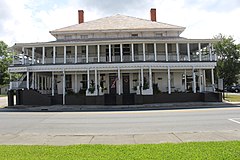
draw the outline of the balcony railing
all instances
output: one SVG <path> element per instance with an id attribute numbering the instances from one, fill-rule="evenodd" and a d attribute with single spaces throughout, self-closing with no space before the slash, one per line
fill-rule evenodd
<path id="1" fill-rule="evenodd" d="M 53 58 L 45 58 L 45 64 L 52 64 L 53 62 Z"/>
<path id="2" fill-rule="evenodd" d="M 150 53 L 146 55 L 145 56 L 145 60 L 148 61 L 154 61 L 155 59 L 154 53 Z"/>
<path id="3" fill-rule="evenodd" d="M 165 54 L 163 55 L 159 54 L 161 55 L 157 55 L 157 60 L 160 61 L 166 61 L 166 55 Z"/>
<path id="4" fill-rule="evenodd" d="M 175 54 L 172 54 L 168 55 L 168 61 L 177 61 L 177 55 Z"/>
<path id="5" fill-rule="evenodd" d="M 128 55 L 123 55 L 123 62 L 128 62 L 132 61 L 132 56 Z"/>
<path id="6" fill-rule="evenodd" d="M 14 57 L 13 64 L 14 65 L 31 65 L 33 61 L 33 64 L 43 64 L 42 61 L 44 59 L 38 58 L 37 58 L 32 61 L 32 58 L 30 57 L 25 56 L 24 58 L 18 57 Z M 201 61 L 215 61 L 217 60 L 217 56 L 216 54 L 212 54 L 212 60 L 210 54 L 202 54 L 201 57 Z M 134 56 L 134 61 L 139 62 L 144 61 L 143 54 L 144 53 L 135 53 Z M 155 61 L 155 56 L 152 52 L 151 54 L 145 54 L 145 61 Z M 160 53 L 162 54 L 157 53 L 157 61 L 166 61 L 166 54 Z M 131 62 L 132 60 L 132 55 L 122 55 L 122 61 L 125 62 Z M 168 61 L 177 61 L 177 54 L 169 53 L 168 56 Z M 111 62 L 121 62 L 121 56 L 119 55 L 112 55 L 111 60 Z M 98 57 L 96 56 L 89 56 L 88 58 L 88 62 L 91 63 L 97 63 L 98 61 Z M 189 59 L 188 55 L 179 54 L 179 61 L 189 61 Z M 56 57 L 55 59 L 55 63 L 58 64 L 63 64 L 64 62 L 64 57 Z M 75 57 L 67 57 L 66 59 L 66 63 L 69 64 L 74 64 L 75 62 Z M 190 61 L 200 61 L 200 56 L 198 55 L 190 55 Z M 99 62 L 109 62 L 109 57 L 107 56 L 100 56 L 99 58 Z M 53 58 L 51 57 L 49 58 L 45 57 L 44 60 L 44 64 L 53 64 Z M 84 56 L 82 57 L 77 57 L 77 63 L 86 63 L 86 57 Z"/>
<path id="7" fill-rule="evenodd" d="M 140 55 L 135 55 L 134 58 L 135 61 L 143 61 L 143 55 L 142 54 Z"/>
<path id="8" fill-rule="evenodd" d="M 182 61 L 188 61 L 188 55 L 179 55 L 179 60 Z"/>

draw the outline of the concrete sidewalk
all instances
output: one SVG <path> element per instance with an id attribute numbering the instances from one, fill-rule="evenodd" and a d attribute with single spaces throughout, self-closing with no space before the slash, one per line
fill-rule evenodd
<path id="1" fill-rule="evenodd" d="M 223 132 L 201 132 L 185 133 L 187 132 L 181 133 L 170 133 L 148 134 L 144 134 L 122 135 L 43 135 L 39 134 L 31 135 L 22 134 L 18 135 L 0 135 L 0 144 L 5 145 L 64 145 L 87 144 L 111 144 L 115 145 L 120 144 L 148 144 L 171 143 L 193 142 L 220 141 L 225 141 L 240 140 L 240 131 L 225 131 Z"/>
<path id="2" fill-rule="evenodd" d="M 62 105 L 42 106 L 21 106 L 23 105 L 15 106 L 11 106 L 3 108 L 0 109 L 0 112 L 52 112 L 71 112 L 92 111 L 126 111 L 147 110 L 161 110 L 182 109 L 191 109 L 208 108 L 212 108 L 233 107 L 240 107 L 240 102 L 188 102 L 184 103 L 168 103 L 154 104 L 134 105 Z"/>

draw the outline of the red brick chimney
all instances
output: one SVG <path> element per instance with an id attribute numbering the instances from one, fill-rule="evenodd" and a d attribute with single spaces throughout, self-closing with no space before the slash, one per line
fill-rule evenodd
<path id="1" fill-rule="evenodd" d="M 156 9 L 155 8 L 151 8 L 150 13 L 151 21 L 157 22 L 156 21 Z"/>
<path id="2" fill-rule="evenodd" d="M 79 24 L 84 23 L 84 11 L 82 10 L 78 10 L 78 20 Z"/>

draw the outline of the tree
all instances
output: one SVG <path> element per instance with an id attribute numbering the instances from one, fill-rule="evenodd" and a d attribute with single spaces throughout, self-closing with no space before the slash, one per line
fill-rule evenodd
<path id="1" fill-rule="evenodd" d="M 8 71 L 8 67 L 12 62 L 12 54 L 13 53 L 9 52 L 7 44 L 6 44 L 2 41 L 0 41 L 0 85 L 2 85 L 9 84 L 10 78 Z"/>
<path id="2" fill-rule="evenodd" d="M 215 50 L 218 56 L 218 60 L 216 69 L 216 73 L 218 78 L 223 78 L 224 80 L 225 85 L 232 85 L 233 83 L 237 83 L 239 72 L 240 74 L 240 61 L 239 63 L 240 55 L 240 45 L 234 44 L 235 40 L 230 36 L 227 37 L 221 34 L 220 34 L 214 38 L 221 40 L 217 42 L 214 45 Z"/>

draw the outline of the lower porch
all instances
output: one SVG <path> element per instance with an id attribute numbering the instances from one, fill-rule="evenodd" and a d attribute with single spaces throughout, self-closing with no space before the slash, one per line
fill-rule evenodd
<path id="1" fill-rule="evenodd" d="M 27 72 L 23 77 L 21 82 L 12 83 L 10 86 L 12 90 L 17 90 L 16 95 L 21 99 L 18 104 L 31 105 L 53 105 L 57 104 L 66 105 L 117 105 L 146 104 L 157 103 L 180 102 L 192 102 L 215 101 L 221 101 L 218 94 L 214 93 L 215 90 L 213 69 L 193 69 L 173 69 L 169 68 L 163 69 L 157 69 L 150 67 L 141 67 L 137 69 L 123 69 L 117 68 L 109 70 L 91 69 L 77 71 L 45 72 Z M 205 96 L 210 94 L 209 98 Z"/>
<path id="2" fill-rule="evenodd" d="M 164 93 L 149 95 L 125 94 L 120 95 L 114 94 L 116 95 L 107 94 L 99 96 L 89 96 L 78 94 L 67 94 L 65 97 L 65 105 L 137 105 L 148 104 L 171 103 L 194 102 L 222 102 L 222 94 L 215 92 L 191 93 L 186 93 L 182 92 L 180 93 L 171 93 L 173 94 Z M 57 95 L 53 96 L 49 95 L 44 95 L 32 89 L 28 90 L 18 90 L 14 94 L 13 90 L 8 92 L 8 102 L 9 106 L 13 106 L 13 95 L 16 94 L 16 105 L 24 105 L 41 106 L 62 105 L 63 101 L 63 95 Z"/>

